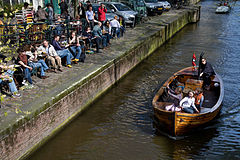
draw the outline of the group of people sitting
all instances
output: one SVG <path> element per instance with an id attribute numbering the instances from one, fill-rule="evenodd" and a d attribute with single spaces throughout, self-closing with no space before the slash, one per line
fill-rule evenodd
<path id="1" fill-rule="evenodd" d="M 118 38 L 122 36 L 125 31 L 125 23 L 122 17 L 115 16 L 113 20 L 110 21 L 106 20 L 105 14 L 107 11 L 103 3 L 99 8 L 98 22 L 94 20 L 94 12 L 92 11 L 92 7 L 90 3 L 87 6 L 87 10 L 85 13 L 85 9 L 80 2 L 78 9 L 79 14 L 77 19 L 86 19 L 89 25 L 83 30 L 82 26 L 81 21 L 76 21 L 79 30 L 73 31 L 69 39 L 64 41 L 69 43 L 62 45 L 61 40 L 61 36 L 63 33 L 64 28 L 63 22 L 60 15 L 56 22 L 57 27 L 54 38 L 51 44 L 45 39 L 40 46 L 34 45 L 29 45 L 22 47 L 18 48 L 18 57 L 15 63 L 19 65 L 22 71 L 23 78 L 21 82 L 16 82 L 16 77 L 14 77 L 14 73 L 15 69 L 14 66 L 10 66 L 0 65 L 2 73 L 0 75 L 0 85 L 4 84 L 8 84 L 12 97 L 19 97 L 21 96 L 18 91 L 18 87 L 23 85 L 27 88 L 33 88 L 32 74 L 36 74 L 40 71 L 39 77 L 44 80 L 50 76 L 46 76 L 46 72 L 53 72 L 55 73 L 64 71 L 61 69 L 64 63 L 68 68 L 72 68 L 72 63 L 84 62 L 85 56 L 85 51 L 92 48 L 95 44 L 97 53 L 101 53 L 100 49 L 104 49 L 108 47 L 111 43 L 110 42 L 111 39 L 116 37 Z"/>
<path id="2" fill-rule="evenodd" d="M 60 40 L 60 36 L 57 34 L 51 44 L 46 40 L 43 41 L 42 45 L 38 46 L 31 45 L 27 45 L 23 47 L 18 48 L 17 53 L 18 51 L 18 56 L 15 63 L 21 67 L 17 69 L 21 69 L 23 74 L 23 78 L 22 82 L 18 82 L 19 86 L 27 86 L 27 88 L 33 88 L 33 84 L 32 77 L 33 73 L 36 73 L 40 72 L 40 78 L 43 79 L 49 78 L 46 76 L 46 72 L 52 72 L 56 73 L 59 72 L 63 72 L 62 68 L 64 64 L 69 68 L 72 68 L 72 63 L 84 62 L 85 59 L 84 46 L 80 44 L 75 32 L 72 32 L 70 39 L 69 37 L 69 42 L 66 46 L 61 45 Z M 0 65 L 2 72 L 0 76 L 1 79 L 0 84 L 8 83 L 12 97 L 19 97 L 20 95 L 18 92 L 14 79 L 16 80 L 17 77 L 13 77 L 15 69 L 14 70 L 15 65 L 8 66 Z"/>
<path id="3" fill-rule="evenodd" d="M 194 91 L 189 91 L 187 96 L 183 98 L 183 93 L 182 87 L 177 87 L 174 91 L 168 87 L 168 93 L 171 97 L 173 100 L 173 104 L 167 106 L 164 108 L 168 111 L 182 111 L 188 113 L 200 113 L 202 105 L 204 100 L 203 91 L 202 89 L 198 88 Z"/>

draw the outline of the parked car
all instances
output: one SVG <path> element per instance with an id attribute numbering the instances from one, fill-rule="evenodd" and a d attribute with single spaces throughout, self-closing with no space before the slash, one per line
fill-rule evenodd
<path id="1" fill-rule="evenodd" d="M 158 0 L 145 0 L 145 2 L 147 9 L 148 15 L 162 14 L 164 9 L 163 5 L 162 3 L 158 3 Z"/>
<path id="2" fill-rule="evenodd" d="M 112 9 L 109 9 L 106 5 L 107 13 L 105 14 L 106 16 L 106 20 L 110 21 L 114 19 L 115 16 L 118 16 L 110 10 Z M 98 20 L 98 9 L 100 6 L 100 4 L 94 4 L 96 3 L 92 4 L 93 10 L 95 14 L 95 19 Z"/>
<path id="3" fill-rule="evenodd" d="M 164 0 L 158 0 L 159 3 L 162 3 L 164 10 L 165 11 L 169 11 L 171 9 L 171 5 L 168 1 Z"/>
<path id="4" fill-rule="evenodd" d="M 120 0 L 120 2 L 128 6 L 133 10 L 139 13 L 137 14 L 140 15 L 142 17 L 146 17 L 147 15 L 147 10 L 146 5 L 144 0 Z"/>
<path id="5" fill-rule="evenodd" d="M 105 6 L 111 10 L 113 12 L 119 16 L 122 16 L 124 19 L 126 24 L 131 26 L 132 27 L 136 26 L 135 25 L 135 22 L 136 16 L 138 13 L 134 11 L 129 7 L 119 2 L 104 2 Z"/>

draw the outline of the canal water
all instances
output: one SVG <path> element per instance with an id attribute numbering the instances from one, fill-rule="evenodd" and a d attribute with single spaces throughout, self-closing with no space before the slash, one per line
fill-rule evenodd
<path id="1" fill-rule="evenodd" d="M 172 39 L 160 48 L 106 94 L 92 106 L 55 137 L 30 157 L 31 160 L 90 160 L 97 159 L 112 160 L 132 160 L 136 159 L 140 160 L 175 159 L 240 159 L 240 56 L 240 2 L 237 2 L 230 14 L 222 15 L 215 14 L 216 1 L 202 1 L 201 20 L 198 24 L 189 25 L 182 30 Z M 222 76 L 225 86 L 225 95 L 222 110 L 218 118 L 214 120 L 211 124 L 190 136 L 179 140 L 174 140 L 160 134 L 156 134 L 156 130 L 153 126 L 153 111 L 151 103 L 154 94 L 162 83 L 175 72 L 190 65 L 193 52 L 199 54 L 204 51 L 209 62 L 213 65 L 216 71 Z"/>

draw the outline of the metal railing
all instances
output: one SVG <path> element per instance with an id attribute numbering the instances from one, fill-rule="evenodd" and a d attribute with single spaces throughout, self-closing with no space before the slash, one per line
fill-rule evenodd
<path id="1" fill-rule="evenodd" d="M 79 27 L 80 28 L 81 26 L 81 30 L 85 30 L 88 24 L 87 23 L 85 19 L 77 20 L 71 20 L 67 19 L 63 21 L 62 20 L 61 24 L 57 24 L 56 22 L 52 23 L 47 22 L 35 23 L 30 23 L 12 24 L 8 24 L 0 25 L 0 46 L 4 46 L 8 45 L 13 47 L 14 46 L 19 46 L 27 44 L 37 44 L 41 43 L 44 39 L 46 39 L 51 42 L 54 37 L 54 35 L 61 33 L 61 37 L 69 38 L 71 31 L 76 30 L 77 32 Z M 82 25 L 77 25 L 75 22 L 80 21 Z"/>

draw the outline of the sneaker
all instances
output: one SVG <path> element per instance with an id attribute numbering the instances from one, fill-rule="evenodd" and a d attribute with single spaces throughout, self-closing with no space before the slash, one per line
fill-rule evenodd
<path id="1" fill-rule="evenodd" d="M 71 65 L 67 65 L 68 68 L 72 68 L 72 66 Z"/>
<path id="2" fill-rule="evenodd" d="M 61 68 L 57 69 L 61 72 L 63 72 L 63 70 Z"/>
<path id="3" fill-rule="evenodd" d="M 13 93 L 12 98 L 20 98 L 21 96 L 21 94 L 17 93 L 15 94 L 14 95 Z"/>
<path id="4" fill-rule="evenodd" d="M 76 59 L 76 58 L 71 61 L 76 62 L 80 61 L 78 60 L 80 59 Z"/>
<path id="5" fill-rule="evenodd" d="M 28 89 L 30 89 L 34 88 L 34 85 L 32 84 L 31 83 L 28 87 Z"/>
<path id="6" fill-rule="evenodd" d="M 25 79 L 24 81 L 23 79 L 22 85 L 27 86 L 28 84 Z"/>

